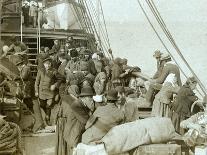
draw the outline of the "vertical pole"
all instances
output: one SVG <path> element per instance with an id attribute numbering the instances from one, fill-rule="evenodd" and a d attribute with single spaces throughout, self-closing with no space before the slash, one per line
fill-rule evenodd
<path id="1" fill-rule="evenodd" d="M 41 11 L 38 7 L 38 18 L 37 16 L 38 22 L 38 53 L 40 53 L 40 11 Z"/>
<path id="2" fill-rule="evenodd" d="M 20 12 L 21 19 L 20 23 L 21 22 L 20 28 L 21 38 L 21 43 L 23 40 L 22 35 L 23 37 L 22 33 L 23 35 L 23 28 L 22 23 L 23 21 L 22 16 L 22 9 Z"/>
<path id="3" fill-rule="evenodd" d="M 0 0 L 0 18 L 2 21 L 2 6 L 3 0 Z M 2 29 L 1 28 L 1 23 L 0 26 L 0 45 L 1 43 L 1 33 Z"/>

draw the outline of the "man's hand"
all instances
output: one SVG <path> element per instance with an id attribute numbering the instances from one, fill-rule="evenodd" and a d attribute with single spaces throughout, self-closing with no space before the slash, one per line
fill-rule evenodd
<path id="1" fill-rule="evenodd" d="M 56 87 L 55 85 L 51 85 L 50 90 L 53 91 L 57 88 Z"/>
<path id="2" fill-rule="evenodd" d="M 36 92 L 35 95 L 37 98 L 39 96 L 38 92 Z"/>

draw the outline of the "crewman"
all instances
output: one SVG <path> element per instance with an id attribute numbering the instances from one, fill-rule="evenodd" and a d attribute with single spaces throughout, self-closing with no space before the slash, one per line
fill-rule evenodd
<path id="1" fill-rule="evenodd" d="M 59 87 L 60 81 L 58 81 L 57 75 L 57 71 L 53 68 L 52 67 L 52 60 L 51 58 L 47 58 L 43 60 L 44 70 L 38 70 L 38 71 L 35 83 L 35 96 L 39 98 L 40 106 L 44 111 L 46 115 L 45 121 L 49 124 L 50 114 L 52 105 L 57 94 L 57 90 Z"/>

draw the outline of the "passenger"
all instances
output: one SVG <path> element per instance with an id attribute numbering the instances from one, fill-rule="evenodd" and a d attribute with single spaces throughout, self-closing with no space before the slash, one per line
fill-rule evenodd
<path id="1" fill-rule="evenodd" d="M 71 60 L 69 61 L 65 68 L 65 71 L 67 76 L 66 78 L 69 83 L 70 81 L 73 77 L 76 71 L 77 73 L 78 69 L 78 62 L 79 64 L 78 56 L 78 52 L 74 49 L 70 51 Z"/>
<path id="2" fill-rule="evenodd" d="M 27 0 L 23 2 L 22 11 L 24 17 L 24 21 L 25 27 L 29 27 L 29 14 L 30 8 L 29 3 Z"/>
<path id="3" fill-rule="evenodd" d="M 37 56 L 36 59 L 37 69 L 40 70 L 38 69 L 43 69 L 44 68 L 43 64 L 43 60 L 48 57 L 49 57 L 49 53 L 45 52 L 45 51 L 44 47 L 41 47 L 40 52 Z"/>
<path id="4" fill-rule="evenodd" d="M 54 42 L 54 44 L 51 50 L 52 52 L 57 53 L 59 52 L 61 46 L 59 40 L 55 39 Z"/>
<path id="5" fill-rule="evenodd" d="M 157 72 L 154 74 L 153 79 L 155 79 L 159 77 L 164 66 L 163 65 L 165 64 L 161 63 L 161 60 L 163 53 L 162 53 L 158 50 L 157 49 L 154 53 L 153 57 L 157 60 Z"/>
<path id="6" fill-rule="evenodd" d="M 185 120 L 191 116 L 191 107 L 193 103 L 197 100 L 198 100 L 198 98 L 193 91 L 194 90 L 195 90 L 197 84 L 197 80 L 193 77 L 189 77 L 186 82 L 180 89 L 177 94 L 178 94 L 174 103 L 172 107 L 173 112 L 172 117 L 172 121 L 174 125 L 176 131 L 181 134 L 184 134 L 184 132 L 181 128 L 180 130 L 180 121 L 181 123 L 184 119 Z"/>
<path id="7" fill-rule="evenodd" d="M 106 71 L 102 69 L 102 71 L 98 73 L 96 77 L 95 76 L 95 80 L 93 86 L 93 87 L 95 91 L 96 95 L 100 95 L 104 94 L 106 86 L 106 84 L 108 81 L 107 80 L 107 76 Z"/>
<path id="8" fill-rule="evenodd" d="M 106 86 L 105 90 L 106 92 L 112 89 L 112 85 L 111 76 L 111 69 L 109 65 L 108 65 L 103 69 L 106 71 L 106 75 L 107 79 L 106 78 L 107 83 L 106 81 Z"/>
<path id="9" fill-rule="evenodd" d="M 27 47 L 24 43 L 20 41 L 20 38 L 16 36 L 12 36 L 11 41 L 12 43 L 9 48 L 8 54 L 12 54 L 10 55 L 14 54 L 23 53 L 27 53 L 28 51 Z"/>
<path id="10" fill-rule="evenodd" d="M 92 59 L 95 65 L 95 66 L 97 73 L 100 73 L 101 72 L 103 68 L 103 64 L 99 57 L 100 56 L 96 53 L 95 52 L 92 56 Z"/>
<path id="11" fill-rule="evenodd" d="M 92 88 L 93 87 L 88 86 L 84 86 L 81 90 L 81 94 L 79 95 L 79 99 L 81 100 L 85 107 L 86 106 L 89 110 L 90 108 L 90 114 L 91 114 L 93 113 L 95 109 L 95 105 L 93 101 L 93 98 L 92 98 L 94 94 L 94 92 Z"/>
<path id="12" fill-rule="evenodd" d="M 64 53 L 60 53 L 58 57 L 60 62 L 60 64 L 58 68 L 58 78 L 61 82 L 59 89 L 59 95 L 61 96 L 65 93 L 66 85 L 66 77 L 65 68 L 68 62 L 68 55 Z"/>
<path id="13" fill-rule="evenodd" d="M 160 117 L 169 117 L 170 119 L 171 110 L 170 112 L 170 107 L 172 107 L 172 104 L 173 94 L 177 94 L 178 90 L 179 92 L 180 87 L 178 86 L 178 82 L 174 74 L 169 74 L 164 83 L 162 84 L 164 85 L 160 85 L 160 90 L 157 95 L 156 95 L 154 100 L 153 103 L 152 109 L 151 116 Z"/>
<path id="14" fill-rule="evenodd" d="M 22 55 L 21 58 L 22 56 L 22 61 L 18 62 L 16 65 L 18 68 L 20 72 L 20 76 L 24 83 L 23 84 L 23 91 L 22 89 L 23 97 L 23 101 L 27 106 L 32 113 L 33 111 L 33 106 L 32 97 L 34 97 L 33 90 L 33 84 L 34 84 L 32 80 L 31 68 L 29 64 L 28 65 L 28 60 L 27 55 Z"/>
<path id="15" fill-rule="evenodd" d="M 51 58 L 47 58 L 43 60 L 44 70 L 38 70 L 38 71 L 35 83 L 35 96 L 39 98 L 40 106 L 44 111 L 46 115 L 45 121 L 46 119 L 47 124 L 49 124 L 51 108 L 53 103 L 54 103 L 55 96 L 57 93 L 57 91 L 56 91 L 59 86 L 59 81 L 57 81 L 57 72 L 56 70 L 52 68 L 52 60 Z"/>
<path id="16" fill-rule="evenodd" d="M 122 59 L 120 58 L 116 58 L 114 61 L 114 63 L 111 69 L 112 70 L 111 74 L 112 74 L 111 79 L 114 89 L 116 86 L 120 86 L 122 85 L 120 75 L 124 73 L 122 66 Z"/>
<path id="17" fill-rule="evenodd" d="M 197 104 L 198 104 L 204 108 L 204 112 L 199 112 L 193 115 L 189 118 L 185 120 L 184 120 L 180 123 L 180 127 L 184 129 L 188 129 L 187 133 L 185 133 L 185 141 L 188 146 L 193 147 L 197 145 L 198 146 L 205 144 L 207 139 L 206 137 L 207 133 L 206 130 L 207 132 L 206 124 L 207 126 L 207 97 L 206 95 L 203 99 L 203 101 L 198 101 Z"/>
<path id="18" fill-rule="evenodd" d="M 168 55 L 163 55 L 163 57 L 161 59 L 162 62 L 161 62 L 164 66 L 159 77 L 155 79 L 152 79 L 150 83 L 150 85 L 145 97 L 146 101 L 147 106 L 148 105 L 152 105 L 154 98 L 154 96 L 159 92 L 154 90 L 156 89 L 152 88 L 157 84 L 160 85 L 158 84 L 163 84 L 163 83 L 169 74 L 175 74 L 175 78 L 176 77 L 178 82 L 178 86 L 181 86 L 182 82 L 181 84 L 180 71 L 177 65 L 173 64 L 174 63 L 169 61 L 171 61 L 171 57 Z"/>
<path id="19" fill-rule="evenodd" d="M 88 114 L 89 111 L 79 99 L 75 96 L 71 94 L 68 94 L 63 97 L 58 115 L 57 124 L 56 138 L 57 138 L 56 142 L 57 142 L 56 146 L 56 150 L 55 154 L 58 155 L 71 155 L 73 154 L 73 150 L 77 145 L 77 144 L 81 142 L 81 136 L 85 129 L 84 128 L 87 121 L 89 117 Z"/>
<path id="20" fill-rule="evenodd" d="M 87 49 L 83 51 L 83 54 L 84 56 L 82 60 L 86 62 L 87 62 L 88 66 L 88 71 L 95 76 L 97 73 L 97 69 L 96 71 L 95 65 L 92 59 L 91 58 L 91 51 Z"/>
<path id="21" fill-rule="evenodd" d="M 106 135 L 109 130 L 113 127 L 122 123 L 124 119 L 124 113 L 118 108 L 116 103 L 118 99 L 118 92 L 115 90 L 110 90 L 107 94 L 106 99 L 107 97 L 107 105 L 103 106 L 99 106 L 92 115 L 87 122 L 85 129 L 86 129 L 82 136 L 82 141 L 83 143 L 88 144 L 101 139 L 102 137 Z"/>
<path id="22" fill-rule="evenodd" d="M 33 28 L 36 28 L 37 24 L 38 12 L 38 3 L 34 1 L 31 1 L 30 4 L 29 15 L 32 21 L 32 24 Z"/>
<path id="23" fill-rule="evenodd" d="M 80 91 L 78 85 L 79 84 L 77 79 L 75 80 L 70 81 L 70 83 L 68 87 L 67 89 L 66 87 L 68 94 L 71 94 L 77 97 L 80 95 Z"/>

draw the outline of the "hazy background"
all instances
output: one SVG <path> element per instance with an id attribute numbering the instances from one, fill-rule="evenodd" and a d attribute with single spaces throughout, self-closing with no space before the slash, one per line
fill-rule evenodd
<path id="1" fill-rule="evenodd" d="M 156 62 L 152 56 L 155 50 L 159 49 L 163 52 L 165 52 L 164 48 L 156 36 L 138 5 L 137 0 L 101 0 L 109 33 L 109 37 L 110 41 L 113 51 L 114 55 L 127 58 L 130 65 L 136 65 L 141 67 L 143 71 L 151 75 L 155 72 L 156 68 Z M 207 10 L 206 8 L 207 4 L 207 0 L 163 0 L 156 0 L 155 3 L 171 33 L 176 41 L 181 51 L 196 73 L 203 83 L 207 84 Z M 181 66 L 188 76 L 192 76 L 189 71 L 174 50 L 168 41 L 159 27 L 146 4 L 142 1 L 145 7 L 147 12 L 150 13 L 149 16 L 156 28 L 161 35 L 167 46 L 176 58 Z"/>

